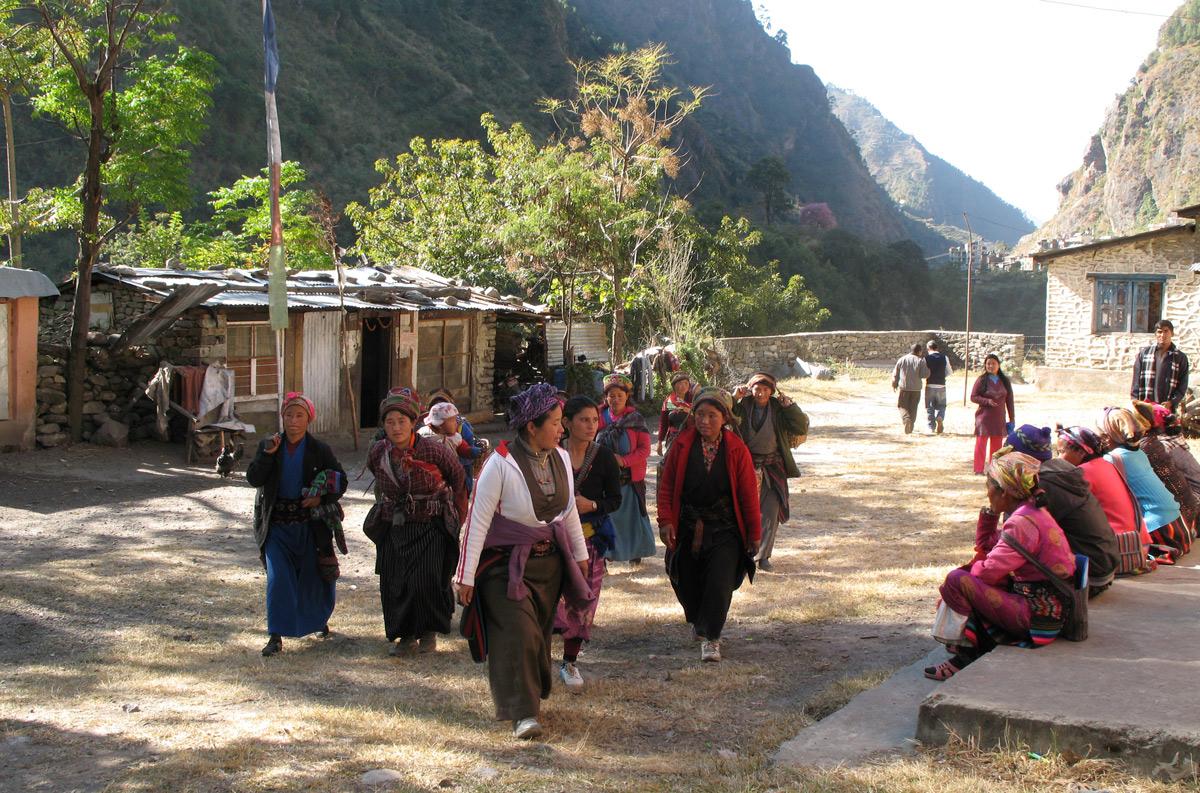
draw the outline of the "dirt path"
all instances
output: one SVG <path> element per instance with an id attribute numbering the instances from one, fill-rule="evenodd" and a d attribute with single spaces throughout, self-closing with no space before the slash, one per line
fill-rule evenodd
<path id="1" fill-rule="evenodd" d="M 806 723 L 805 706 L 819 707 L 845 678 L 872 679 L 925 653 L 935 587 L 947 568 L 969 554 L 982 482 L 970 473 L 970 413 L 952 404 L 946 436 L 902 436 L 886 384 L 818 384 L 795 394 L 814 422 L 810 441 L 796 453 L 805 476 L 792 482 L 793 518 L 777 542 L 776 569 L 735 594 L 723 664 L 701 666 L 657 558 L 636 568 L 616 563 L 605 583 L 594 641 L 580 658 L 590 689 L 578 698 L 557 690 L 544 709 L 548 740 L 519 746 L 491 719 L 484 669 L 471 663 L 461 639 L 451 637 L 434 656 L 400 661 L 386 657 L 371 546 L 359 530 L 369 502 L 359 480 L 345 502 L 352 555 L 344 559 L 332 640 L 286 640 L 284 655 L 264 660 L 263 575 L 248 524 L 254 492 L 242 481 L 184 467 L 180 447 L 146 444 L 119 451 L 87 447 L 0 457 L 0 621 L 0 737 L 3 790 L 346 790 L 371 768 L 391 768 L 403 775 L 393 789 L 663 790 L 696 787 L 737 790 L 809 784 L 806 776 L 767 767 L 765 757 Z M 1092 417 L 1103 398 L 1049 397 L 1022 387 L 1017 417 L 1078 420 Z M 361 470 L 362 455 L 342 449 L 347 471 Z"/>

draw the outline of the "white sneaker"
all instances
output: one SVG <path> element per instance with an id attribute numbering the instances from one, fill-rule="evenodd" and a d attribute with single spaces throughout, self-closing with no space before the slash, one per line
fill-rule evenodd
<path id="1" fill-rule="evenodd" d="M 560 666 L 559 673 L 560 678 L 570 693 L 581 693 L 585 684 L 582 676 L 573 662 L 569 662 L 563 661 Z"/>
<path id="2" fill-rule="evenodd" d="M 706 640 L 701 643 L 701 662 L 717 662 L 721 661 L 720 640 Z"/>
<path id="3" fill-rule="evenodd" d="M 514 721 L 513 736 L 518 739 L 528 740 L 538 737 L 542 734 L 542 728 L 536 718 L 530 717 Z"/>

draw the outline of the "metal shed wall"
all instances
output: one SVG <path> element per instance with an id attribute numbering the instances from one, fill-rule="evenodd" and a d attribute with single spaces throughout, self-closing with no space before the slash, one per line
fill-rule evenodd
<path id="1" fill-rule="evenodd" d="M 577 322 L 572 324 L 572 345 L 576 355 L 583 354 L 587 356 L 588 361 L 608 362 L 610 358 L 608 330 L 605 324 L 597 322 Z M 562 346 L 566 331 L 566 324 L 561 322 L 548 322 L 546 326 L 547 346 L 547 362 L 549 366 L 558 366 L 563 364 L 563 353 Z"/>
<path id="2" fill-rule="evenodd" d="M 342 380 L 341 331 L 342 312 L 337 311 L 305 313 L 303 327 L 303 373 L 304 393 L 314 402 L 317 416 L 311 428 L 318 433 L 340 429 L 347 423 L 341 415 L 342 395 L 345 389 Z"/>

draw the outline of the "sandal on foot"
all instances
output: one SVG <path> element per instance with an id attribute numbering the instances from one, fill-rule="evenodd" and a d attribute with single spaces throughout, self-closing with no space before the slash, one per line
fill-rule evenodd
<path id="1" fill-rule="evenodd" d="M 963 668 L 956 663 L 956 659 L 949 659 L 934 667 L 926 667 L 924 670 L 925 677 L 936 681 L 942 681 L 947 680 Z"/>

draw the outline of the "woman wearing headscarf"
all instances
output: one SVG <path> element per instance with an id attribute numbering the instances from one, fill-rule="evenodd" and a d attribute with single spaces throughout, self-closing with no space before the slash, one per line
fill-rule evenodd
<path id="1" fill-rule="evenodd" d="M 619 374 L 611 374 L 604 379 L 604 404 L 600 412 L 600 430 L 595 442 L 613 452 L 621 469 L 622 499 L 619 509 L 611 515 L 616 535 L 614 544 L 607 554 L 608 559 L 616 561 L 629 561 L 636 564 L 644 557 L 654 555 L 656 551 L 654 536 L 646 506 L 645 478 L 650 449 L 650 435 L 644 418 L 630 402 L 633 386 L 629 378 Z"/>
<path id="2" fill-rule="evenodd" d="M 562 444 L 570 456 L 575 492 L 575 500 L 588 552 L 590 598 L 582 609 L 572 609 L 560 600 L 553 630 L 562 634 L 564 649 L 559 675 L 568 691 L 580 692 L 585 682 L 575 664 L 584 642 L 590 642 L 593 622 L 606 570 L 605 553 L 612 544 L 615 534 L 609 514 L 617 510 L 621 502 L 620 469 L 613 454 L 594 442 L 599 422 L 599 409 L 597 404 L 588 396 L 578 395 L 568 400 L 564 407 L 564 426 L 569 434 Z"/>
<path id="3" fill-rule="evenodd" d="M 1155 424 L 1162 442 L 1168 451 L 1171 461 L 1183 476 L 1193 493 L 1200 499 L 1200 465 L 1191 452 L 1187 442 L 1182 435 L 1182 429 L 1176 415 L 1166 412 L 1166 407 L 1155 405 Z"/>
<path id="4" fill-rule="evenodd" d="M 486 636 L 489 683 L 498 720 L 512 720 L 514 737 L 530 740 L 543 732 L 538 719 L 541 699 L 549 697 L 552 685 L 550 646 L 558 600 L 565 596 L 568 609 L 585 609 L 590 595 L 587 581 L 588 553 L 576 504 L 570 454 L 557 446 L 562 433 L 562 408 L 555 387 L 539 383 L 514 396 L 509 403 L 510 426 L 519 434 L 514 443 L 501 443 L 481 471 L 464 534 L 455 580 L 460 603 L 481 610 Z"/>
<path id="5" fill-rule="evenodd" d="M 308 433 L 308 426 L 315 417 L 315 405 L 300 392 L 286 393 L 281 408 L 284 431 L 262 440 L 246 471 L 247 482 L 257 488 L 254 511 L 255 535 L 267 576 L 266 605 L 269 639 L 261 653 L 267 657 L 282 651 L 282 636 L 299 637 L 314 633 L 329 635 L 328 621 L 335 606 L 335 581 L 339 574 L 334 542 L 343 555 L 347 550 L 340 520 L 342 513 L 338 501 L 348 486 L 344 470 L 329 446 Z"/>
<path id="6" fill-rule="evenodd" d="M 978 405 L 975 416 L 975 431 L 974 472 L 978 475 L 984 474 L 985 463 L 1001 446 L 1005 437 L 1015 423 L 1015 413 L 1013 391 L 1011 381 L 1002 370 L 999 356 L 989 353 L 985 358 L 985 372 L 978 377 L 972 389 L 970 400 Z"/>
<path id="7" fill-rule="evenodd" d="M 456 448 L 456 453 L 463 465 L 466 478 L 466 488 L 468 495 L 472 492 L 474 480 L 474 468 L 479 459 L 489 451 L 491 445 L 487 439 L 477 437 L 470 421 L 458 411 L 453 394 L 449 389 L 439 388 L 431 392 L 428 401 L 430 415 L 434 413 L 434 408 L 440 404 L 448 404 L 454 406 L 457 428 L 455 432 L 449 432 L 447 427 L 442 426 L 439 431 L 444 435 L 460 434 L 462 439 L 466 444 L 466 455 Z"/>
<path id="8" fill-rule="evenodd" d="M 671 443 L 681 430 L 691 412 L 690 392 L 691 384 L 689 375 L 682 371 L 677 371 L 671 377 L 671 393 L 664 399 L 660 413 L 657 448 L 656 452 L 661 457 L 664 453 L 664 449 L 669 450 Z"/>
<path id="9" fill-rule="evenodd" d="M 467 501 L 463 467 L 453 453 L 439 441 L 419 436 L 414 429 L 422 408 L 418 394 L 408 387 L 393 388 L 380 404 L 379 413 L 385 436 L 373 444 L 367 454 L 367 466 L 375 478 L 376 506 L 364 528 L 377 545 L 375 571 L 379 578 L 384 627 L 392 656 L 435 651 L 437 634 L 450 632 L 454 606 L 451 579 L 457 559 L 460 516 L 465 514 Z"/>
<path id="10" fill-rule="evenodd" d="M 947 679 L 1000 643 L 1036 648 L 1052 642 L 1064 626 L 1067 607 L 1054 585 L 1010 543 L 1010 536 L 1055 575 L 1070 581 L 1075 573 L 1075 557 L 1062 531 L 1043 505 L 1038 460 L 1005 446 L 992 458 L 986 470 L 988 505 L 981 509 L 976 528 L 976 557 L 970 565 L 951 571 L 939 591 L 946 606 L 967 621 L 962 643 L 949 649 L 955 654 L 948 660 L 924 670 L 926 677 L 939 681 Z M 1001 528 L 999 516 L 1008 515 Z"/>
<path id="11" fill-rule="evenodd" d="M 748 574 L 753 579 L 754 559 L 762 535 L 758 481 L 751 453 L 739 435 L 727 427 L 733 423 L 731 395 L 718 388 L 702 388 L 693 401 L 694 426 L 682 430 L 669 451 L 657 489 L 657 511 L 661 537 L 667 548 L 666 566 L 674 592 L 693 631 L 693 638 L 701 642 L 701 661 L 721 661 L 721 637 L 733 594 Z"/>
<path id="12" fill-rule="evenodd" d="M 1049 427 L 1037 427 L 1027 424 L 1017 428 L 1006 437 L 1006 446 L 1039 460 L 1039 483 L 1044 492 L 1045 506 L 1062 530 L 1074 552 L 1088 557 L 1089 594 L 1093 596 L 1107 589 L 1114 579 L 1119 562 L 1117 539 L 1103 508 L 1093 493 L 1081 469 L 1065 459 L 1053 457 L 1052 433 Z"/>
<path id="13" fill-rule="evenodd" d="M 1157 556 L 1160 563 L 1170 563 L 1190 549 L 1190 531 L 1181 518 L 1181 511 L 1177 501 L 1155 472 L 1146 453 L 1139 448 L 1142 432 L 1140 424 L 1131 410 L 1123 408 L 1106 408 L 1100 424 L 1105 459 L 1112 463 L 1120 473 L 1139 503 L 1149 534 L 1152 545 L 1162 546 L 1164 552 L 1158 555 L 1152 547 L 1152 555 Z"/>
<path id="14" fill-rule="evenodd" d="M 1147 562 L 1150 539 L 1137 499 L 1116 467 L 1102 456 L 1103 440 L 1091 429 L 1079 426 L 1058 429 L 1058 449 L 1062 460 L 1079 468 L 1090 490 L 1104 511 L 1117 542 L 1118 563 L 1116 569 L 1117 575 L 1149 572 Z"/>
<path id="15" fill-rule="evenodd" d="M 1138 422 L 1141 435 L 1137 445 L 1146 455 L 1155 473 L 1175 499 L 1180 508 L 1181 517 L 1188 536 L 1188 546 L 1195 533 L 1196 520 L 1200 513 L 1200 504 L 1183 471 L 1176 464 L 1164 435 L 1167 420 L 1171 413 L 1167 407 L 1134 399 L 1132 403 L 1134 417 Z"/>

